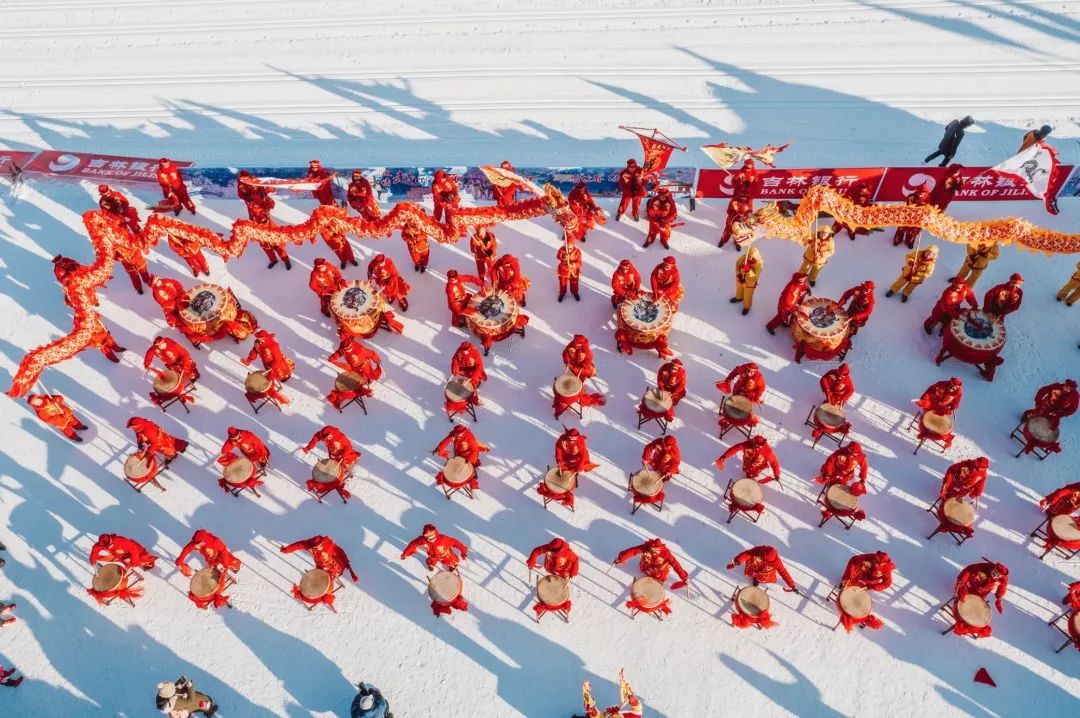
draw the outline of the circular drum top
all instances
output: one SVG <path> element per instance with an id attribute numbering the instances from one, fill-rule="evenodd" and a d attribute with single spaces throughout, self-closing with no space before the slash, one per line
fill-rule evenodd
<path id="1" fill-rule="evenodd" d="M 583 383 L 581 379 L 574 375 L 570 374 L 565 374 L 556 378 L 554 382 L 554 392 L 560 396 L 565 397 L 574 397 L 580 394 L 583 388 Z"/>
<path id="2" fill-rule="evenodd" d="M 179 387 L 180 381 L 180 374 L 171 370 L 165 370 L 156 376 L 153 381 L 153 387 L 154 391 L 160 394 L 165 394 L 173 392 Z"/>
<path id="3" fill-rule="evenodd" d="M 664 413 L 671 409 L 673 402 L 672 394 L 656 387 L 651 387 L 645 393 L 643 398 L 646 408 L 653 413 Z"/>
<path id="4" fill-rule="evenodd" d="M 943 512 L 947 520 L 954 525 L 965 528 L 972 526 L 975 520 L 975 509 L 973 504 L 958 498 L 949 498 L 944 502 Z"/>
<path id="5" fill-rule="evenodd" d="M 335 380 L 335 389 L 339 391 L 355 391 L 367 384 L 366 378 L 362 375 L 356 372 L 350 371 L 345 371 L 338 374 Z"/>
<path id="6" fill-rule="evenodd" d="M 316 568 L 307 571 L 301 578 L 299 585 L 301 594 L 306 598 L 314 600 L 325 596 L 330 589 L 331 583 L 330 575 L 326 571 Z"/>
<path id="7" fill-rule="evenodd" d="M 866 588 L 854 586 L 848 586 L 841 591 L 839 597 L 839 604 L 843 611 L 853 618 L 858 619 L 864 618 L 870 615 L 872 611 L 872 599 L 870 593 Z"/>
<path id="8" fill-rule="evenodd" d="M 487 288 L 476 294 L 472 298 L 469 305 L 474 311 L 466 316 L 466 321 L 477 326 L 489 329 L 495 329 L 506 327 L 515 321 L 520 312 L 517 302 L 507 293 L 500 290 L 494 290 Z"/>
<path id="9" fill-rule="evenodd" d="M 258 393 L 262 393 L 268 390 L 271 385 L 270 381 L 265 371 L 253 371 L 248 374 L 245 381 L 245 390 L 250 393 L 254 394 Z"/>
<path id="10" fill-rule="evenodd" d="M 554 493 L 565 493 L 574 489 L 575 475 L 573 472 L 563 471 L 557 468 L 550 468 L 546 474 L 543 481 Z"/>
<path id="11" fill-rule="evenodd" d="M 651 577 L 647 576 L 643 576 L 635 579 L 631 586 L 630 592 L 633 599 L 639 604 L 648 609 L 654 608 L 662 603 L 665 598 L 666 593 L 663 584 Z"/>
<path id="12" fill-rule="evenodd" d="M 1059 429 L 1052 426 L 1050 422 L 1046 417 L 1037 416 L 1028 420 L 1026 424 L 1027 430 L 1030 435 L 1037 440 L 1044 443 L 1052 443 L 1057 441 L 1059 437 Z"/>
<path id="13" fill-rule="evenodd" d="M 736 504 L 744 508 L 752 508 L 763 502 L 763 490 L 758 481 L 748 478 L 743 478 L 736 481 L 732 484 L 730 492 L 732 498 Z"/>
<path id="14" fill-rule="evenodd" d="M 447 482 L 453 485 L 458 485 L 466 483 L 473 475 L 474 471 L 472 466 L 464 457 L 455 456 L 446 462 L 443 469 L 443 474 Z"/>
<path id="15" fill-rule="evenodd" d="M 723 411 L 729 418 L 737 420 L 746 420 L 752 413 L 752 402 L 746 397 L 742 395 L 733 395 L 728 397 L 724 403 Z"/>
<path id="16" fill-rule="evenodd" d="M 95 573 L 92 582 L 93 589 L 98 592 L 106 592 L 115 590 L 121 583 L 126 572 L 123 566 L 117 563 L 107 563 L 100 566 Z"/>
<path id="17" fill-rule="evenodd" d="M 141 458 L 138 454 L 131 454 L 125 461 L 124 468 L 125 476 L 130 479 L 140 479 L 144 478 L 150 473 L 154 459 Z"/>
<path id="18" fill-rule="evenodd" d="M 949 325 L 950 334 L 960 343 L 971 348 L 986 351 L 991 351 L 1003 347 L 1006 342 L 1006 331 L 1004 321 L 998 317 L 993 317 L 980 310 L 974 310 L 952 320 Z"/>
<path id="19" fill-rule="evenodd" d="M 770 609 L 770 600 L 768 594 L 762 589 L 755 586 L 746 586 L 739 589 L 736 593 L 734 603 L 736 609 L 739 613 L 750 616 L 755 617 Z"/>
<path id="20" fill-rule="evenodd" d="M 198 598 L 205 598 L 214 594 L 220 584 L 221 576 L 220 572 L 216 568 L 209 567 L 198 570 L 190 578 L 189 591 Z"/>
<path id="21" fill-rule="evenodd" d="M 317 483 L 328 484 L 336 483 L 339 479 L 341 472 L 340 462 L 329 458 L 322 458 L 313 466 L 312 473 L 312 477 Z"/>
<path id="22" fill-rule="evenodd" d="M 672 305 L 667 299 L 663 298 L 656 302 L 653 293 L 645 292 L 635 300 L 626 300 L 620 304 L 618 310 L 620 317 L 627 326 L 639 330 L 653 330 L 670 324 L 673 319 L 674 310 Z"/>
<path id="23" fill-rule="evenodd" d="M 194 286 L 188 293 L 188 305 L 186 310 L 200 320 L 211 318 L 220 313 L 225 293 L 220 286 L 205 283 Z"/>
<path id="24" fill-rule="evenodd" d="M 446 398 L 452 401 L 459 402 L 468 400 L 475 392 L 474 386 L 470 380 L 461 376 L 453 376 L 447 383 L 444 391 Z"/>
<path id="25" fill-rule="evenodd" d="M 635 493 L 648 497 L 653 497 L 660 493 L 663 483 L 660 474 L 650 469 L 642 469 L 631 476 L 631 485 Z"/>
<path id="26" fill-rule="evenodd" d="M 551 575 L 546 575 L 538 581 L 536 588 L 537 597 L 542 604 L 549 606 L 557 606 L 566 602 L 570 597 L 570 583 L 568 579 Z"/>
<path id="27" fill-rule="evenodd" d="M 1075 517 L 1062 514 L 1051 518 L 1050 529 L 1052 534 L 1057 538 L 1064 541 L 1080 541 L 1080 527 Z"/>
<path id="28" fill-rule="evenodd" d="M 987 626 L 991 623 L 991 610 L 989 605 L 986 600 L 973 594 L 969 594 L 956 603 L 956 613 L 964 622 L 974 627 L 979 628 Z"/>
<path id="29" fill-rule="evenodd" d="M 849 320 L 846 310 L 830 298 L 814 297 L 804 302 L 796 315 L 799 326 L 809 335 L 822 338 L 831 337 L 842 334 L 847 330 Z"/>
<path id="30" fill-rule="evenodd" d="M 254 466 L 251 461 L 243 457 L 237 457 L 224 467 L 223 477 L 226 482 L 234 485 L 241 484 L 250 479 L 254 472 Z"/>
<path id="31" fill-rule="evenodd" d="M 367 313 L 375 302 L 376 288 L 368 282 L 363 280 L 352 280 L 336 292 L 332 301 L 338 313 L 349 316 L 361 315 Z"/>
<path id="32" fill-rule="evenodd" d="M 953 426 L 953 421 L 951 417 L 931 411 L 926 411 L 923 415 L 921 421 L 922 425 L 928 430 L 933 433 L 942 436 L 950 433 Z"/>
<path id="33" fill-rule="evenodd" d="M 433 601 L 442 605 L 448 605 L 461 595 L 463 588 L 463 582 L 459 575 L 450 571 L 440 570 L 429 579 L 428 594 Z"/>
<path id="34" fill-rule="evenodd" d="M 828 427 L 835 428 L 843 425 L 846 415 L 843 407 L 827 403 L 823 403 L 817 407 L 815 414 L 817 421 L 823 425 Z"/>
<path id="35" fill-rule="evenodd" d="M 829 487 L 825 496 L 826 501 L 832 508 L 845 511 L 850 511 L 858 508 L 858 498 L 846 484 L 836 483 Z"/>

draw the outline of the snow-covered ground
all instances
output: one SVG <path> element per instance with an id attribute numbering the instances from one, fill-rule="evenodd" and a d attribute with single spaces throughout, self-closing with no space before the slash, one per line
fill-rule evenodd
<path id="1" fill-rule="evenodd" d="M 812 479 L 829 449 L 812 449 L 803 422 L 826 364 L 792 364 L 789 337 L 763 330 L 781 286 L 800 261 L 797 246 L 762 241 L 767 266 L 754 311 L 745 319 L 729 303 L 734 253 L 714 247 L 724 206 L 703 202 L 672 240 L 688 291 L 671 342 L 689 370 L 690 391 L 673 429 L 684 450 L 684 467 L 661 514 L 645 508 L 632 518 L 624 480 L 655 431 L 634 431 L 635 403 L 660 363 L 654 354 L 618 355 L 614 349 L 607 279 L 618 260 L 629 256 L 645 274 L 668 252 L 640 248 L 643 226 L 610 223 L 587 241 L 583 302 L 555 303 L 553 262 L 559 239 L 548 219 L 499 227 L 502 249 L 517 254 L 532 281 L 528 338 L 492 350 L 477 436 L 491 445 L 476 501 L 443 499 L 428 452 L 447 431 L 440 391 L 462 332 L 448 327 L 442 283 L 447 269 L 472 270 L 465 247 L 435 247 L 429 274 L 415 277 L 404 335 L 375 339 L 386 370 L 367 415 L 335 412 L 322 401 L 335 373 L 325 362 L 334 336 L 306 285 L 312 259 L 329 254 L 323 245 L 296 249 L 294 270 L 269 272 L 257 247 L 227 265 L 212 257 L 212 281 L 230 286 L 298 361 L 287 411 L 252 415 L 241 395 L 243 346 L 223 343 L 197 355 L 205 377 L 193 413 L 161 415 L 147 400 L 140 355 L 163 325 L 156 305 L 117 276 L 102 297 L 102 312 L 129 353 L 118 367 L 91 353 L 44 373 L 44 386 L 65 395 L 92 427 L 83 446 L 71 445 L 11 401 L 0 421 L 0 538 L 10 549 L 0 577 L 0 599 L 18 601 L 18 622 L 0 631 L 0 665 L 16 664 L 29 678 L 19 690 L 0 689 L 0 714 L 52 716 L 150 714 L 152 685 L 184 671 L 221 704 L 223 716 L 344 716 L 357 680 L 379 685 L 399 716 L 563 716 L 578 708 L 579 681 L 590 678 L 601 704 L 616 697 L 615 675 L 622 665 L 651 716 L 796 715 L 1069 715 L 1080 696 L 1080 661 L 1046 622 L 1080 570 L 1055 558 L 1040 563 L 1026 535 L 1040 519 L 1036 498 L 1074 478 L 1080 422 L 1067 421 L 1061 456 L 1015 459 L 1008 434 L 1038 386 L 1076 373 L 1080 315 L 1052 298 L 1075 262 L 1006 250 L 980 281 L 978 294 L 1018 270 L 1028 279 L 1024 308 L 1010 319 L 1006 362 L 991 385 L 963 364 L 932 365 L 939 344 L 920 325 L 963 251 L 943 245 L 940 269 L 905 305 L 882 297 L 903 259 L 881 235 L 839 245 L 816 290 L 829 297 L 868 277 L 878 283 L 880 307 L 849 356 L 857 386 L 854 435 L 868 449 L 872 473 L 867 520 L 846 533 L 834 522 L 818 530 Z M 795 142 L 784 165 L 911 163 L 935 147 L 943 121 L 971 112 L 979 121 L 957 158 L 967 164 L 998 161 L 1015 148 L 1021 128 L 1051 123 L 1064 161 L 1076 161 L 1080 4 L 1071 2 L 703 3 L 660 8 L 623 2 L 370 7 L 348 2 L 12 1 L 0 8 L 0 145 L 178 157 L 207 165 L 299 164 L 316 155 L 334 166 L 510 161 L 520 165 L 614 164 L 639 151 L 615 124 L 655 125 L 692 146 L 708 141 Z M 94 186 L 36 182 L 0 190 L 0 366 L 8 378 L 25 350 L 62 334 L 71 321 L 51 275 L 51 256 L 91 257 L 78 214 L 94 204 Z M 777 448 L 787 492 L 768 487 L 769 511 L 759 524 L 725 520 L 720 494 L 729 475 L 710 466 L 728 443 L 715 440 L 716 379 L 748 359 L 760 363 L 769 383 L 763 432 Z M 563 344 L 576 332 L 592 338 L 607 404 L 579 422 L 601 467 L 580 489 L 577 511 L 543 510 L 534 489 L 561 428 L 550 414 L 550 388 Z M 629 619 L 623 606 L 631 571 L 608 567 L 617 551 L 655 535 L 666 540 L 690 571 L 694 594 L 676 596 L 671 620 Z M 941 637 L 931 614 L 950 596 L 957 571 L 983 555 L 1009 564 L 1013 583 L 991 639 Z M 806 595 L 773 592 L 779 628 L 765 633 L 730 628 L 728 597 L 740 578 L 723 567 L 742 547 L 777 545 Z M 88 548 L 102 531 L 131 535 L 164 557 L 136 608 L 99 608 L 86 594 Z M 198 612 L 170 561 L 197 527 L 217 532 L 245 561 L 231 612 Z M 824 599 L 850 554 L 887 549 L 899 566 L 894 587 L 876 603 L 885 630 L 844 635 Z M 396 556 L 427 521 L 467 541 L 467 613 L 436 620 L 429 611 L 422 563 Z M 923 511 L 949 462 L 980 454 L 990 455 L 992 475 L 972 541 L 926 540 L 934 521 Z M 339 540 L 362 578 L 340 594 L 337 614 L 303 611 L 288 592 L 305 563 L 275 547 L 320 532 Z M 523 558 L 553 534 L 569 539 L 583 558 L 571 623 L 534 621 Z M 311 467 L 298 448 L 325 422 L 345 428 L 364 453 L 354 502 L 319 505 L 302 489 Z M 118 477 L 132 441 L 122 424 L 135 413 L 149 416 L 193 442 L 160 491 L 137 496 Z M 214 458 L 229 424 L 252 428 L 270 440 L 273 470 L 262 501 L 227 497 L 217 488 Z M 904 428 L 913 400 L 929 382 L 955 374 L 966 381 L 956 444 L 946 456 L 918 453 Z M 1077 232 L 1080 202 L 1062 199 L 1058 218 L 1033 203 L 954 204 L 962 219 L 1021 214 L 1054 229 Z M 203 203 L 196 221 L 224 232 L 243 209 L 237 200 Z M 406 250 L 396 238 L 358 244 L 363 263 L 380 250 L 408 269 Z M 165 248 L 151 255 L 152 270 L 192 283 L 185 267 Z M 283 198 L 274 219 L 300 222 L 315 203 Z M 996 690 L 970 680 L 981 665 L 999 682 Z M 134 190 L 139 208 L 157 199 L 153 189 Z"/>

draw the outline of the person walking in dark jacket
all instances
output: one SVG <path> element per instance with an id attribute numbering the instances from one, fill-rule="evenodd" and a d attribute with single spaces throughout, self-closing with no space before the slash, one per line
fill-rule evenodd
<path id="1" fill-rule="evenodd" d="M 370 684 L 362 682 L 358 684 L 358 692 L 351 705 L 350 718 L 393 718 L 392 712 L 390 714 L 388 703 L 379 690 Z"/>
<path id="2" fill-rule="evenodd" d="M 927 156 L 923 161 L 926 163 L 939 156 L 943 158 L 939 166 L 944 167 L 948 165 L 956 153 L 965 134 L 964 129 L 974 124 L 974 120 L 970 115 L 958 120 L 953 120 L 947 125 L 943 136 L 939 143 L 937 151 Z"/>

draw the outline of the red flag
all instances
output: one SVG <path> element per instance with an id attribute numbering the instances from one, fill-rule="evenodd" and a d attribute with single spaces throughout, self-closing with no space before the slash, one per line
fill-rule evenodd
<path id="1" fill-rule="evenodd" d="M 677 149 L 684 152 L 687 148 L 676 143 L 657 129 L 652 129 L 622 126 L 620 128 L 637 135 L 642 145 L 644 155 L 643 172 L 646 176 L 658 174 L 665 169 L 670 158 L 672 151 Z"/>
<path id="2" fill-rule="evenodd" d="M 980 667 L 976 673 L 973 680 L 976 682 L 995 687 L 997 685 L 988 672 L 984 667 Z"/>

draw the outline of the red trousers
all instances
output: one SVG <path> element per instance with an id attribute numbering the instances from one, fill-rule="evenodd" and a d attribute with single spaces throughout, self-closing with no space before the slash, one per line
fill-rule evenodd
<path id="1" fill-rule="evenodd" d="M 619 215 L 625 214 L 628 208 L 632 207 L 632 216 L 635 221 L 639 219 L 641 201 L 644 195 L 643 194 L 633 195 L 628 192 L 623 192 L 618 211 Z"/>

